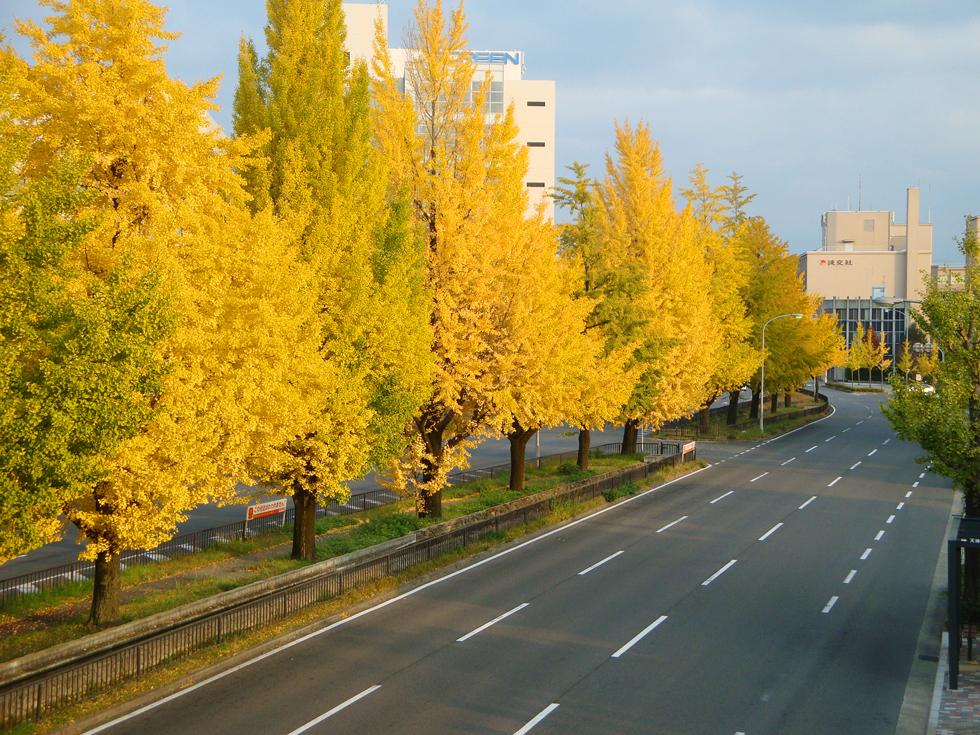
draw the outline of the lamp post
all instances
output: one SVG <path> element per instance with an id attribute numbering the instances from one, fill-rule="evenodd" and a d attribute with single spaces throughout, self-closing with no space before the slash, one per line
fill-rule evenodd
<path id="1" fill-rule="evenodd" d="M 759 420 L 760 424 L 760 432 L 764 432 L 765 393 L 764 388 L 765 364 L 766 353 L 765 352 L 765 331 L 767 326 L 772 322 L 778 319 L 792 317 L 800 320 L 804 314 L 784 314 L 769 319 L 764 325 L 762 331 L 762 359 L 761 366 Z"/>

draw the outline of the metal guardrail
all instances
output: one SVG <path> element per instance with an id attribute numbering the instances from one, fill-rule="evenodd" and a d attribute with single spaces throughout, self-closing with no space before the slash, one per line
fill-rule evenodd
<path id="1" fill-rule="evenodd" d="M 681 454 L 677 452 L 615 473 L 570 484 L 565 490 L 549 497 L 435 537 L 416 542 L 384 555 L 312 578 L 246 603 L 190 621 L 106 652 L 98 653 L 49 673 L 24 679 L 0 689 L 0 729 L 36 719 L 124 681 L 139 678 L 149 671 L 227 639 L 262 627 L 341 594 L 359 585 L 398 573 L 479 541 L 489 535 L 498 533 L 547 515 L 558 503 L 587 501 L 628 482 L 642 480 L 662 467 L 679 464 L 696 454 Z"/>
<path id="2" fill-rule="evenodd" d="M 174 537 L 149 550 L 126 551 L 121 554 L 121 563 L 123 567 L 159 562 L 181 557 L 234 541 L 241 541 L 260 534 L 279 529 L 294 522 L 295 510 L 290 508 L 282 514 L 228 524 Z M 73 582 L 91 580 L 95 573 L 94 561 L 77 561 L 21 575 L 0 581 L 0 601 Z M 342 504 L 334 503 L 316 508 L 316 518 L 356 513 L 402 500 L 397 493 L 387 489 L 379 489 L 351 495 L 347 503 Z M 447 478 L 450 484 L 456 485 L 478 479 L 497 476 L 510 470 L 510 463 L 482 469 L 463 471 L 451 474 Z M 525 460 L 526 468 L 549 466 L 576 460 L 577 452 L 563 452 Z M 651 454 L 668 454 L 678 449 L 671 442 L 652 441 L 638 446 L 638 450 Z M 592 451 L 601 454 L 618 454 L 622 444 L 610 443 L 595 447 Z"/>

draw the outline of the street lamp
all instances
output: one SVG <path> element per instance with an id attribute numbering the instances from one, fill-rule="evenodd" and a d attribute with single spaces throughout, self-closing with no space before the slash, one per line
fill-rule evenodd
<path id="1" fill-rule="evenodd" d="M 786 314 L 777 316 L 770 319 L 764 324 L 762 331 L 762 357 L 760 387 L 760 401 L 759 412 L 760 432 L 764 432 L 764 421 L 765 399 L 764 383 L 765 367 L 765 331 L 767 326 L 772 322 L 778 319 L 792 317 L 800 320 L 804 314 Z"/>

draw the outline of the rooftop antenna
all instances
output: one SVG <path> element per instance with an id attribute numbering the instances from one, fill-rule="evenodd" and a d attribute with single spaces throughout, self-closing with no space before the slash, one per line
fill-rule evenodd
<path id="1" fill-rule="evenodd" d="M 858 211 L 861 211 L 862 207 L 862 176 L 863 175 L 859 174 L 859 194 Z"/>
<path id="2" fill-rule="evenodd" d="M 931 224 L 931 182 L 928 188 L 927 205 L 928 203 L 927 213 L 928 211 L 927 218 L 927 223 Z"/>

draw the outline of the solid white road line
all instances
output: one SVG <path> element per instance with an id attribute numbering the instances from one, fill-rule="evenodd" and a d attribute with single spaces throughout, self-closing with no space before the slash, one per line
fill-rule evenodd
<path id="1" fill-rule="evenodd" d="M 661 615 L 658 619 L 648 626 L 622 647 L 610 656 L 613 658 L 619 658 L 633 646 L 654 629 L 667 619 L 667 615 Z"/>
<path id="2" fill-rule="evenodd" d="M 883 536 L 885 532 L 886 531 L 882 530 L 880 531 L 879 531 L 874 540 L 879 541 Z"/>
<path id="3" fill-rule="evenodd" d="M 854 470 L 855 469 L 863 463 L 860 461 L 859 461 L 850 467 L 850 470 Z"/>
<path id="4" fill-rule="evenodd" d="M 656 533 L 660 533 L 668 529 L 684 520 L 690 517 L 686 515 L 672 522 L 657 530 Z"/>
<path id="5" fill-rule="evenodd" d="M 904 501 L 903 501 L 898 504 L 896 509 L 899 510 L 903 509 L 904 505 L 905 505 Z"/>
<path id="6" fill-rule="evenodd" d="M 888 519 L 886 520 L 886 524 L 892 524 L 896 516 L 894 515 L 890 515 Z"/>
<path id="7" fill-rule="evenodd" d="M 828 485 L 828 487 L 832 487 L 839 482 L 842 478 L 843 477 L 838 477 Z"/>
<path id="8" fill-rule="evenodd" d="M 915 488 L 919 486 L 919 481 L 917 481 L 913 483 L 912 487 Z"/>
<path id="9" fill-rule="evenodd" d="M 782 522 L 777 524 L 757 540 L 764 541 L 772 534 L 782 526 L 784 526 Z"/>
<path id="10" fill-rule="evenodd" d="M 726 493 L 711 501 L 710 502 L 709 504 L 714 504 L 727 497 L 732 494 L 733 494 L 734 491 L 728 491 Z"/>
<path id="11" fill-rule="evenodd" d="M 819 447 L 816 445 L 810 448 L 811 449 L 806 450 L 806 453 L 808 453 L 814 450 Z"/>
<path id="12" fill-rule="evenodd" d="M 737 560 L 731 560 L 719 570 L 703 582 L 702 581 L 702 586 L 706 586 L 719 577 L 737 562 Z"/>
<path id="13" fill-rule="evenodd" d="M 320 716 L 300 727 L 292 731 L 287 735 L 298 735 L 308 730 L 354 703 L 381 688 L 380 685 L 375 685 L 354 696 Z"/>
<path id="14" fill-rule="evenodd" d="M 457 639 L 457 642 L 463 642 L 469 639 L 499 622 L 521 610 L 529 605 L 529 603 L 522 603 L 522 604 L 484 624 L 475 629 L 469 633 Z"/>
<path id="15" fill-rule="evenodd" d="M 870 555 L 873 549 L 869 548 L 862 554 L 863 555 L 859 558 L 862 560 L 866 560 Z"/>
<path id="16" fill-rule="evenodd" d="M 874 455 L 878 450 L 877 449 L 873 449 L 868 455 L 869 457 Z"/>
<path id="17" fill-rule="evenodd" d="M 781 466 L 784 466 L 790 463 L 796 459 L 795 457 L 792 458 L 782 463 Z"/>
<path id="18" fill-rule="evenodd" d="M 447 582 L 457 576 L 471 572 L 487 564 L 560 533 L 566 533 L 570 528 L 589 521 L 594 521 L 596 517 L 608 512 L 622 509 L 626 504 L 692 477 L 711 468 L 712 463 L 707 466 L 646 491 L 625 498 L 616 504 L 605 507 L 594 513 L 539 535 L 472 564 L 418 586 L 378 604 L 360 611 L 291 641 L 273 650 L 266 652 L 127 714 L 87 731 L 81 735 L 95 735 L 120 723 L 134 718 L 196 690 L 326 633 L 417 594 L 430 587 Z M 835 411 L 825 418 L 810 423 L 812 425 L 831 417 Z"/>
<path id="19" fill-rule="evenodd" d="M 838 596 L 832 596 L 827 604 L 822 611 L 824 613 L 829 613 L 839 598 Z"/>
<path id="20" fill-rule="evenodd" d="M 520 729 L 513 735 L 525 735 L 536 725 L 540 722 L 552 712 L 559 707 L 559 703 L 552 703 Z"/>
<path id="21" fill-rule="evenodd" d="M 806 501 L 798 508 L 802 510 L 811 503 L 818 497 L 816 496 L 812 496 L 811 498 Z"/>
<path id="22" fill-rule="evenodd" d="M 583 576 L 593 570 L 624 553 L 625 552 L 621 550 L 598 562 L 578 573 L 578 576 Z"/>
<path id="23" fill-rule="evenodd" d="M 769 474 L 770 473 L 766 472 L 761 475 L 749 481 L 753 483 Z"/>
<path id="24" fill-rule="evenodd" d="M 910 498 L 912 495 L 913 494 L 912 491 L 908 491 L 905 496 L 906 498 Z"/>
<path id="25" fill-rule="evenodd" d="M 857 570 L 851 570 L 847 576 L 844 580 L 843 584 L 850 584 L 856 574 Z"/>
<path id="26" fill-rule="evenodd" d="M 830 441 L 834 439 L 836 435 L 833 435 L 825 440 L 825 443 Z"/>

